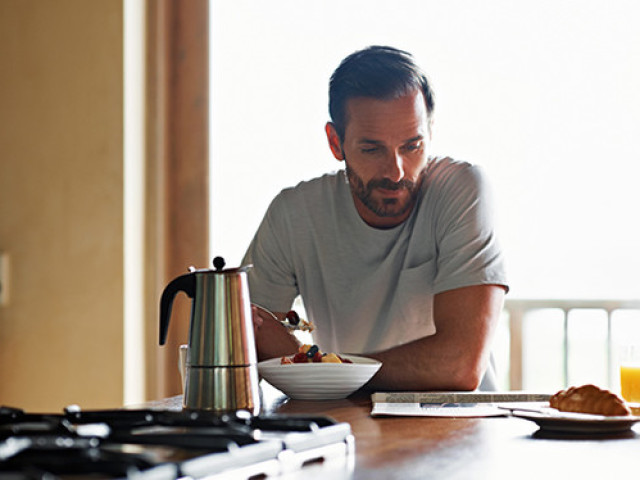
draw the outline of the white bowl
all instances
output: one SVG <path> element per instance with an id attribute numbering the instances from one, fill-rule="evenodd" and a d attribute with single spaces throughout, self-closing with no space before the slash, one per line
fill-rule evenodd
<path id="1" fill-rule="evenodd" d="M 350 360 L 354 363 L 315 363 L 281 364 L 281 358 L 274 358 L 258 363 L 258 373 L 272 385 L 293 399 L 310 400 L 343 399 L 364 385 L 378 371 L 382 364 L 378 361 L 370 358 L 339 354 L 342 357 Z"/>

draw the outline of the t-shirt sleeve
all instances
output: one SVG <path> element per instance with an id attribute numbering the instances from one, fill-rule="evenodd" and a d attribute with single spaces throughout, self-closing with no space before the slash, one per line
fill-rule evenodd
<path id="1" fill-rule="evenodd" d="M 502 253 L 495 230 L 492 197 L 487 180 L 480 167 L 468 165 L 458 170 L 457 174 L 447 178 L 443 187 L 443 194 L 439 200 L 441 203 L 437 220 L 436 232 L 438 249 L 437 272 L 434 281 L 434 289 L 435 293 L 462 287 L 481 284 L 494 284 L 501 285 L 508 289 Z"/>
<path id="2" fill-rule="evenodd" d="M 285 196 L 282 192 L 271 203 L 244 257 L 243 265 L 252 264 L 253 266 L 249 271 L 249 286 L 251 301 L 275 311 L 288 311 L 299 292 L 292 261 L 290 238 L 288 234 L 291 230 L 287 216 Z"/>

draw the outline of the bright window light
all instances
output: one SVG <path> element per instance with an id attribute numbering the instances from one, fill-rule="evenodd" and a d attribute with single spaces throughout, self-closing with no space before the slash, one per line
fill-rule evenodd
<path id="1" fill-rule="evenodd" d="M 372 44 L 387 44 L 411 51 L 430 77 L 436 96 L 434 154 L 445 155 L 483 165 L 493 185 L 502 241 L 507 255 L 512 298 L 637 298 L 640 288 L 640 186 L 640 88 L 640 3 L 629 0 L 540 1 L 410 0 L 383 1 L 361 0 L 330 0 L 306 2 L 291 0 L 235 0 L 211 2 L 212 53 L 211 94 L 211 193 L 211 254 L 226 256 L 229 265 L 238 264 L 269 203 L 279 190 L 305 179 L 343 167 L 331 157 L 322 129 L 328 119 L 327 94 L 329 77 L 342 58 L 353 51 Z"/>

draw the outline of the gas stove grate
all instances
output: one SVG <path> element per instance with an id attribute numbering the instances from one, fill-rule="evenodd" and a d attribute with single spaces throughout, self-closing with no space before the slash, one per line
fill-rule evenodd
<path id="1" fill-rule="evenodd" d="M 252 417 L 240 413 L 236 415 L 218 415 L 207 412 L 152 410 L 100 410 L 84 411 L 77 408 L 70 408 L 59 414 L 28 413 L 16 408 L 0 407 L 0 478 L 37 479 L 74 478 L 78 476 L 96 478 L 128 478 L 156 480 L 183 478 L 221 478 L 233 474 L 235 478 L 273 478 L 302 469 L 311 462 L 340 459 L 346 461 L 353 456 L 354 442 L 349 425 L 324 416 L 267 415 Z"/>

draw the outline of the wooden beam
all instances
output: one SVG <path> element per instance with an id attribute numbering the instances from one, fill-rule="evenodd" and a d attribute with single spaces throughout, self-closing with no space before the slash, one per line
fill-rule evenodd
<path id="1" fill-rule="evenodd" d="M 158 0 L 149 2 L 149 95 L 148 168 L 148 245 L 147 264 L 150 270 L 147 279 L 150 306 L 147 322 L 149 376 L 147 394 L 150 398 L 159 398 L 181 393 L 181 384 L 178 369 L 178 350 L 180 344 L 187 343 L 190 315 L 190 300 L 183 295 L 176 297 L 167 342 L 163 348 L 158 346 L 158 304 L 162 289 L 172 278 L 187 272 L 188 266 L 207 267 L 210 262 L 208 250 L 209 238 L 208 206 L 209 202 L 209 93 L 209 41 L 208 0 L 188 0 L 182 1 Z"/>

